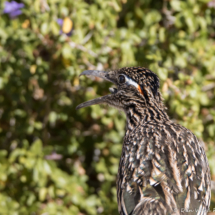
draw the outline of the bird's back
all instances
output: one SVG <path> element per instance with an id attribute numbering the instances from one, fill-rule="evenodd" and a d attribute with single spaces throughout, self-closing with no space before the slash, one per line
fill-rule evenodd
<path id="1" fill-rule="evenodd" d="M 210 203 L 210 172 L 206 156 L 203 147 L 194 134 L 187 129 L 169 120 L 163 123 L 152 122 L 144 123 L 131 130 L 127 130 L 125 135 L 121 158 L 119 166 L 117 185 L 117 193 L 119 209 L 121 215 L 141 215 L 150 214 L 154 215 L 173 214 L 206 214 Z"/>

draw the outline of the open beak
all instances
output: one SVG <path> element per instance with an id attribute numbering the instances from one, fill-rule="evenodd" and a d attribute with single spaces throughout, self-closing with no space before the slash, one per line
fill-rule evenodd
<path id="1" fill-rule="evenodd" d="M 83 75 L 99 77 L 103 79 L 111 82 L 115 84 L 116 84 L 116 82 L 115 77 L 113 72 L 100 71 L 96 70 L 87 70 L 83 72 L 79 75 L 79 77 Z M 79 104 L 76 108 L 76 110 L 89 106 L 97 104 L 106 103 L 109 99 L 111 95 L 110 93 L 109 95 L 103 96 L 86 102 Z M 109 88 L 110 92 L 113 94 L 117 92 L 117 89 L 113 88 Z"/>

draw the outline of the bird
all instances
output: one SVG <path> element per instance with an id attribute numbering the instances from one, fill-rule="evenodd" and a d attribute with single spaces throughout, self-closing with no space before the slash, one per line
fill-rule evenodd
<path id="1" fill-rule="evenodd" d="M 159 78 L 155 73 L 148 69 L 143 67 L 126 67 L 119 69 L 106 71 L 90 70 L 83 71 L 80 75 L 92 76 L 99 77 L 112 83 L 117 87 L 109 88 L 110 94 L 82 103 L 75 108 L 78 109 L 97 104 L 107 104 L 123 111 L 126 116 L 126 126 L 116 184 L 117 190 L 117 194 L 118 210 L 120 215 L 172 215 L 187 214 L 192 215 L 196 214 L 201 215 L 206 215 L 210 207 L 211 191 L 211 179 L 209 166 L 203 145 L 191 131 L 184 127 L 172 121 L 169 117 L 166 110 L 161 93 L 159 90 L 160 84 Z"/>

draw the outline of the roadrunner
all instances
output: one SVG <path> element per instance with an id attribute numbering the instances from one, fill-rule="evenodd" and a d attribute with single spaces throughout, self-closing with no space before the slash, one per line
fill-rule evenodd
<path id="1" fill-rule="evenodd" d="M 205 215 L 209 209 L 211 193 L 211 183 L 209 165 L 203 147 L 194 134 L 187 129 L 171 121 L 165 111 L 165 107 L 162 101 L 162 97 L 159 91 L 159 79 L 157 75 L 148 69 L 141 67 L 128 67 L 117 70 L 106 72 L 105 71 L 89 70 L 85 71 L 80 75 L 89 75 L 99 77 L 111 82 L 117 86 L 117 88 L 110 88 L 111 94 L 85 102 L 77 106 L 77 109 L 97 104 L 105 103 L 124 111 L 126 115 L 127 121 L 126 129 L 118 171 L 117 184 L 117 192 L 118 208 L 120 215 L 157 215 L 172 214 L 176 215 L 183 214 L 191 214 Z"/>

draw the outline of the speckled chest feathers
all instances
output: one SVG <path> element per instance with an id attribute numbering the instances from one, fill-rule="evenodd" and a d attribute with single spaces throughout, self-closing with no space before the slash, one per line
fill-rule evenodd
<path id="1" fill-rule="evenodd" d="M 127 118 L 126 132 L 125 134 L 119 166 L 117 180 L 117 192 L 118 208 L 120 215 L 168 215 L 173 214 L 206 215 L 209 209 L 211 194 L 211 185 L 210 172 L 207 159 L 202 145 L 193 133 L 187 129 L 171 121 L 166 113 L 159 90 L 159 80 L 156 74 L 145 68 L 141 67 L 128 67 L 108 72 L 103 71 L 89 70 L 85 71 L 80 75 L 91 75 L 100 77 L 115 84 L 118 88 L 110 88 L 111 94 L 80 104 L 77 109 L 91 105 L 97 104 L 106 103 L 124 111 Z"/>

